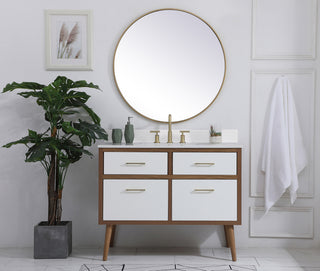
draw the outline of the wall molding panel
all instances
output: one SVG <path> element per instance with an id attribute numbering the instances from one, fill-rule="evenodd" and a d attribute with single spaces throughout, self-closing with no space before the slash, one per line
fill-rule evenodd
<path id="1" fill-rule="evenodd" d="M 280 238 L 301 238 L 310 239 L 314 238 L 314 211 L 312 207 L 272 207 L 266 215 L 264 215 L 264 207 L 250 207 L 250 237 Z M 301 223 L 302 220 L 305 223 Z"/>
<path id="2" fill-rule="evenodd" d="M 252 59 L 316 59 L 317 24 L 317 0 L 253 0 L 252 5 Z"/>
<path id="3" fill-rule="evenodd" d="M 315 112 L 314 108 L 315 98 L 315 70 L 280 70 L 258 71 L 252 71 L 251 76 L 251 130 L 250 139 L 251 143 L 250 156 L 250 197 L 264 197 L 264 176 L 261 170 L 261 152 L 264 140 L 265 120 L 271 97 L 275 80 L 280 76 L 284 75 L 290 80 L 297 110 L 300 124 L 304 139 L 305 144 L 308 154 L 308 165 L 299 175 L 299 188 L 297 193 L 299 198 L 312 198 L 314 194 L 314 128 Z M 283 196 L 288 198 L 288 195 Z"/>

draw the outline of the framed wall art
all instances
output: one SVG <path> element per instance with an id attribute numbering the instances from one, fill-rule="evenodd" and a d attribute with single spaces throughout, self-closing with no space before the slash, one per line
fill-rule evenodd
<path id="1" fill-rule="evenodd" d="M 45 10 L 46 26 L 46 70 L 92 70 L 92 12 L 88 10 Z"/>

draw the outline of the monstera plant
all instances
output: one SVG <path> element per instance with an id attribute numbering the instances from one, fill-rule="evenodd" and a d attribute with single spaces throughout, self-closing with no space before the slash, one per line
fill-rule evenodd
<path id="1" fill-rule="evenodd" d="M 48 211 L 48 225 L 56 225 L 61 222 L 62 204 L 61 206 L 62 193 L 67 171 L 70 165 L 76 162 L 84 155 L 93 155 L 85 148 L 92 145 L 96 140 L 101 139 L 108 140 L 108 136 L 106 132 L 100 125 L 100 119 L 94 111 L 86 104 L 90 97 L 85 91 L 77 91 L 78 88 L 87 88 L 100 89 L 97 85 L 83 81 L 74 81 L 62 76 L 58 76 L 53 82 L 47 85 L 32 82 L 12 83 L 6 85 L 2 92 L 7 92 L 19 89 L 28 91 L 22 91 L 17 94 L 25 98 L 35 98 L 37 104 L 43 108 L 44 112 L 44 118 L 48 123 L 48 128 L 44 131 L 37 132 L 29 129 L 26 136 L 18 140 L 9 143 L 3 146 L 7 148 L 17 144 L 23 144 L 27 147 L 25 162 L 40 162 L 46 171 L 47 175 Z"/>

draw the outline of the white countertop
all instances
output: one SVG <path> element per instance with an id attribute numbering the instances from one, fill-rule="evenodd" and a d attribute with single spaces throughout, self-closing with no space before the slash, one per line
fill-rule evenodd
<path id="1" fill-rule="evenodd" d="M 238 144 L 230 143 L 215 143 L 217 144 L 209 143 L 188 143 L 184 144 L 176 143 L 168 144 L 170 143 L 136 143 L 129 145 L 128 143 L 128 145 L 124 143 L 120 144 L 121 145 L 117 144 L 108 143 L 103 145 L 98 145 L 98 148 L 242 148 L 242 145 Z"/>
<path id="2" fill-rule="evenodd" d="M 112 144 L 111 135 L 112 134 L 111 130 L 108 130 L 109 140 L 106 144 L 101 144 L 97 146 L 100 148 L 242 148 L 243 146 L 238 143 L 210 143 L 208 130 L 190 130 L 190 133 L 185 134 L 185 138 L 187 143 L 183 144 L 178 143 L 180 140 L 180 134 L 179 130 L 174 130 L 172 131 L 174 143 L 170 144 L 166 143 L 167 141 L 168 132 L 165 130 L 160 130 L 160 143 L 153 143 L 155 139 L 155 135 L 150 133 L 149 130 L 136 129 L 135 132 L 134 145 L 126 145 L 123 138 L 121 145 Z"/>

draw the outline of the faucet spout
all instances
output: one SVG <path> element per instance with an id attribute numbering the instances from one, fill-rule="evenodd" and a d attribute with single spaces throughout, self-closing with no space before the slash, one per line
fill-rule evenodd
<path id="1" fill-rule="evenodd" d="M 168 139 L 167 143 L 173 143 L 172 138 L 172 117 L 170 113 L 168 116 Z"/>

